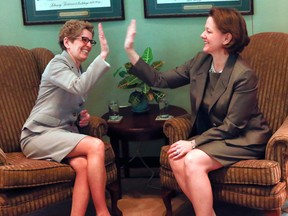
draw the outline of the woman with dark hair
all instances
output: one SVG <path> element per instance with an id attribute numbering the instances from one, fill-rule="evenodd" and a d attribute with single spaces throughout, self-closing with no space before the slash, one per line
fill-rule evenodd
<path id="1" fill-rule="evenodd" d="M 61 54 L 57 55 L 50 61 L 42 75 L 38 96 L 35 105 L 30 114 L 23 127 L 20 141 L 22 150 L 26 157 L 36 159 L 50 160 L 69 163 L 76 172 L 76 176 L 73 191 L 71 215 L 79 216 L 84 215 L 91 195 L 98 216 L 106 216 L 110 215 L 106 203 L 105 195 L 106 173 L 104 161 L 105 152 L 104 142 L 100 139 L 79 133 L 79 128 L 84 127 L 88 124 L 90 116 L 88 112 L 84 107 L 84 103 L 89 90 L 93 87 L 103 74 L 109 70 L 110 66 L 105 60 L 109 53 L 109 49 L 101 23 L 98 26 L 99 41 L 101 48 L 101 52 L 89 66 L 85 73 L 82 71 L 81 64 L 87 59 L 92 47 L 97 42 L 93 40 L 94 32 L 94 28 L 92 24 L 88 22 L 76 20 L 69 20 L 62 27 L 59 34 L 59 44 L 62 50 Z"/>
<path id="2" fill-rule="evenodd" d="M 143 61 L 136 52 L 134 48 L 134 38 L 136 34 L 136 21 L 132 20 L 128 28 L 124 48 L 133 66 L 129 71 L 150 85 L 161 88 L 175 88 L 189 84 L 190 88 L 191 112 L 191 121 L 193 126 L 192 137 L 188 140 L 180 140 L 171 145 L 168 151 L 170 165 L 180 187 L 192 203 L 197 216 L 210 216 L 215 215 L 213 208 L 213 196 L 208 173 L 212 171 L 232 164 L 241 160 L 264 158 L 266 144 L 271 135 L 268 125 L 258 107 L 257 96 L 257 78 L 254 72 L 242 59 L 239 54 L 249 42 L 245 21 L 239 12 L 233 9 L 216 7 L 211 9 L 205 25 L 205 29 L 201 36 L 204 42 L 203 52 L 199 53 L 193 58 L 184 64 L 164 73 L 155 70 Z"/>

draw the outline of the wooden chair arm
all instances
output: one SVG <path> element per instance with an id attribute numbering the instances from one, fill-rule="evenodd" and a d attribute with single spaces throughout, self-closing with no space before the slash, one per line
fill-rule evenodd
<path id="1" fill-rule="evenodd" d="M 169 144 L 171 144 L 179 140 L 184 140 L 188 138 L 191 133 L 192 129 L 191 119 L 191 115 L 190 114 L 186 114 L 181 116 L 180 116 L 166 120 L 163 126 L 163 129 L 164 133 L 169 140 Z"/>
<path id="2" fill-rule="evenodd" d="M 281 170 L 281 180 L 286 181 L 287 179 L 287 172 L 288 162 L 287 158 L 288 154 L 288 118 L 287 116 L 283 123 L 279 128 L 272 136 L 268 142 L 266 149 L 266 154 L 265 158 L 268 160 L 273 160 L 278 162 L 280 166 Z"/>
<path id="3" fill-rule="evenodd" d="M 108 125 L 106 121 L 100 117 L 96 116 L 91 116 L 90 119 L 89 125 L 85 127 L 79 128 L 80 133 L 86 134 L 91 136 L 101 138 L 105 135 L 106 135 L 108 129 Z"/>

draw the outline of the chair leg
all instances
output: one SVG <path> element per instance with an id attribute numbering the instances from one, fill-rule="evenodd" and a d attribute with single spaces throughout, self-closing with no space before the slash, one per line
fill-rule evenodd
<path id="1" fill-rule="evenodd" d="M 117 203 L 119 198 L 121 195 L 119 193 L 120 189 L 119 186 L 120 186 L 118 181 L 114 181 L 116 182 L 113 182 L 106 186 L 106 187 L 110 194 L 111 200 L 111 206 L 112 212 L 112 216 L 122 216 L 122 212 L 121 211 L 118 207 Z"/>
<path id="2" fill-rule="evenodd" d="M 166 210 L 166 215 L 164 216 L 172 216 L 172 206 L 171 201 L 173 194 L 174 196 L 175 191 L 165 188 L 162 187 L 161 190 L 162 199 L 164 203 Z"/>

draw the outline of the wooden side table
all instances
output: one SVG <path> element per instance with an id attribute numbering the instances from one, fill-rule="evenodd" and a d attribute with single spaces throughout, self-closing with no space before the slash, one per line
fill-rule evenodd
<path id="1" fill-rule="evenodd" d="M 120 158 L 119 149 L 121 143 L 121 148 L 123 156 L 124 164 L 124 177 L 130 177 L 129 166 L 129 148 L 128 141 L 147 141 L 159 139 L 166 138 L 163 132 L 163 125 L 164 121 L 157 121 L 155 120 L 159 113 L 158 104 L 150 104 L 150 110 L 144 113 L 133 113 L 130 106 L 121 108 L 119 110 L 120 115 L 124 117 L 120 123 L 108 123 L 109 126 L 107 134 L 110 138 L 110 141 L 115 153 L 116 162 L 118 170 L 118 174 L 120 178 L 120 171 L 119 156 Z M 179 116 L 187 113 L 185 109 L 176 106 L 170 105 L 169 108 L 169 114 L 173 116 Z M 109 113 L 106 113 L 101 117 L 107 121 L 109 118 Z"/>

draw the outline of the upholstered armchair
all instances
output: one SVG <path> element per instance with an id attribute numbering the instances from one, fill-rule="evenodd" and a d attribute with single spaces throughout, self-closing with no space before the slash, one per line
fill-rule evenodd
<path id="1" fill-rule="evenodd" d="M 14 216 L 23 215 L 27 215 L 43 208 L 48 208 L 65 201 L 71 199 L 75 173 L 71 167 L 67 164 L 41 160 L 28 159 L 22 154 L 19 143 L 19 139 L 22 126 L 27 118 L 33 106 L 37 96 L 41 75 L 48 62 L 54 57 L 53 53 L 46 49 L 42 48 L 37 48 L 30 50 L 24 48 L 13 46 L 0 46 L 0 85 L 1 89 L 0 94 L 0 154 L 0 215 Z M 117 206 L 117 201 L 120 196 L 119 191 L 119 182 L 117 178 L 117 172 L 114 153 L 110 144 L 106 143 L 105 153 L 105 161 L 107 176 L 107 189 L 110 193 L 111 201 L 111 210 L 113 215 L 123 215 Z M 107 133 L 107 123 L 99 117 L 93 116 L 88 127 L 83 128 L 83 132 L 100 138 Z"/>
<path id="2" fill-rule="evenodd" d="M 287 176 L 288 120 L 287 116 L 288 112 L 288 33 L 265 32 L 252 35 L 250 44 L 245 49 L 241 55 L 245 58 L 258 75 L 259 79 L 259 88 L 258 95 L 260 108 L 268 121 L 273 133 L 273 135 L 267 144 L 265 159 L 261 160 L 249 160 L 241 161 L 229 167 L 211 172 L 209 177 L 211 181 L 215 201 L 219 201 L 244 206 L 250 208 L 262 210 L 264 215 L 275 215 L 280 216 L 281 212 L 281 207 L 285 202 L 287 194 Z M 167 152 L 169 145 L 162 147 L 160 159 L 160 176 L 162 188 L 162 197 L 167 211 L 166 215 L 172 216 L 171 199 L 172 191 L 181 191 L 174 177 L 169 164 L 167 156 Z M 178 140 L 189 138 L 192 127 L 188 115 L 171 119 L 166 121 L 164 125 L 164 132 L 169 140 L 170 145 Z"/>

